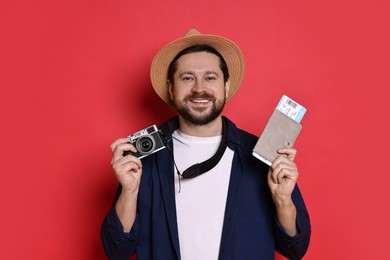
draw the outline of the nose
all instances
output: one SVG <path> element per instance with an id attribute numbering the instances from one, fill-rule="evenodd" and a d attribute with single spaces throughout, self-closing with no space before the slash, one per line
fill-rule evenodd
<path id="1" fill-rule="evenodd" d="M 205 91 L 205 88 L 204 83 L 202 79 L 197 78 L 194 82 L 194 84 L 192 88 L 192 92 L 196 93 L 200 93 Z"/>

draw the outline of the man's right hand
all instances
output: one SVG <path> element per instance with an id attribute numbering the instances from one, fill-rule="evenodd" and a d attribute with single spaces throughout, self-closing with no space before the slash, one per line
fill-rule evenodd
<path id="1" fill-rule="evenodd" d="M 123 156 L 123 151 L 128 151 L 137 152 L 134 146 L 128 142 L 127 138 L 119 138 L 111 144 L 112 155 L 113 154 L 111 163 L 117 178 L 122 187 L 121 193 L 115 205 L 117 215 L 122 224 L 124 232 L 129 233 L 134 223 L 136 215 L 137 200 L 141 176 L 142 174 L 142 164 L 139 158 L 132 155 Z"/>
<path id="2" fill-rule="evenodd" d="M 136 157 L 131 155 L 123 156 L 123 152 L 126 151 L 137 152 L 136 148 L 132 144 L 128 143 L 128 138 L 121 138 L 114 141 L 111 145 L 112 154 L 112 158 L 111 163 L 117 178 L 122 187 L 122 193 L 125 192 L 133 193 L 138 191 L 139 186 L 142 173 L 142 164 L 140 159 Z"/>

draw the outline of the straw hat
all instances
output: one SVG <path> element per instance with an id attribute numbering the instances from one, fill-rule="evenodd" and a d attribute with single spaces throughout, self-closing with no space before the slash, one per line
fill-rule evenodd
<path id="1" fill-rule="evenodd" d="M 231 41 L 225 38 L 219 36 L 206 34 L 201 34 L 198 30 L 192 29 L 182 38 L 180 38 L 168 44 L 159 51 L 155 57 L 152 63 L 150 72 L 151 82 L 154 89 L 161 99 L 165 101 L 166 103 L 171 104 L 170 96 L 169 96 L 167 79 L 168 69 L 169 65 L 175 56 L 182 50 L 188 47 L 198 44 L 207 44 L 213 47 L 222 55 L 226 62 L 229 71 L 231 84 L 227 98 L 227 102 L 236 93 L 243 79 L 245 67 L 243 55 L 239 47 Z"/>

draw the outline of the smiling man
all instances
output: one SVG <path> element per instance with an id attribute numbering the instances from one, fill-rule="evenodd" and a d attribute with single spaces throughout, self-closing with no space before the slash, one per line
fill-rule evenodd
<path id="1" fill-rule="evenodd" d="M 214 53 L 218 53 L 214 49 L 206 45 L 198 45 L 187 48 L 178 54 L 168 70 L 169 86 L 169 91 L 171 100 L 179 115 L 181 130 L 184 126 L 189 134 L 196 129 L 202 129 L 209 124 L 222 123 L 215 120 L 220 116 L 226 101 L 230 83 L 227 78 L 227 69 L 224 73 L 220 67 L 220 58 Z M 217 128 L 216 134 L 221 133 L 221 124 Z M 211 135 L 209 130 L 205 130 L 205 136 Z M 193 127 L 195 126 L 203 126 L 201 127 Z"/>
<path id="2" fill-rule="evenodd" d="M 136 148 L 125 138 L 120 138 L 111 144 L 113 169 L 120 185 L 112 207 L 102 224 L 102 239 L 107 256 L 111 259 L 127 259 L 135 253 L 138 259 L 274 259 L 275 250 L 291 259 L 301 259 L 307 251 L 311 232 L 309 216 L 297 185 L 298 171 L 295 162 L 296 150 L 287 147 L 277 151 L 281 154 L 269 167 L 252 156 L 252 150 L 258 138 L 238 128 L 235 124 L 221 114 L 226 103 L 236 92 L 242 82 L 244 71 L 244 60 L 240 48 L 228 39 L 218 36 L 201 34 L 195 30 L 190 30 L 186 35 L 162 48 L 153 61 L 151 68 L 151 80 L 156 93 L 167 103 L 176 109 L 178 116 L 163 123 L 160 128 L 165 134 L 167 148 L 142 159 L 132 155 L 123 156 L 125 151 L 137 152 Z"/>

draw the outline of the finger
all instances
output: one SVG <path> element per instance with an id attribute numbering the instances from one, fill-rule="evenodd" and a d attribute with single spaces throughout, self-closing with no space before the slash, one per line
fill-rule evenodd
<path id="1" fill-rule="evenodd" d="M 281 182 L 286 180 L 290 180 L 294 181 L 296 178 L 294 173 L 294 169 L 288 168 L 289 167 L 284 167 L 280 169 L 278 176 L 278 182 L 281 183 Z"/>
<path id="2" fill-rule="evenodd" d="M 281 155 L 279 156 L 275 159 L 275 160 L 273 164 L 274 169 L 277 165 L 282 164 L 287 166 L 287 165 L 291 168 L 295 168 L 297 167 L 295 162 L 286 157 L 286 156 Z"/>
<path id="3" fill-rule="evenodd" d="M 274 169 L 275 169 L 275 168 L 278 164 L 282 163 L 283 159 L 286 159 L 285 156 L 281 155 L 278 155 L 272 163 L 271 168 Z"/>
<path id="4" fill-rule="evenodd" d="M 279 154 L 283 154 L 287 155 L 287 158 L 292 161 L 294 161 L 297 153 L 297 150 L 293 148 L 280 148 L 282 149 L 278 149 L 277 151 Z"/>
<path id="5" fill-rule="evenodd" d="M 126 138 L 120 138 L 116 140 L 110 145 L 110 147 L 112 152 L 114 151 L 116 147 L 120 144 L 123 144 L 128 142 L 128 139 Z"/>
<path id="6" fill-rule="evenodd" d="M 132 172 L 136 173 L 140 170 L 140 166 L 134 162 L 132 160 L 131 162 L 121 165 L 120 169 L 119 167 L 120 172 L 124 173 L 125 174 L 130 173 L 128 172 Z"/>
<path id="7" fill-rule="evenodd" d="M 112 165 L 118 167 L 122 167 L 120 166 L 128 164 L 132 163 L 136 165 L 138 169 L 142 167 L 142 163 L 140 159 L 134 156 L 128 155 L 130 156 L 121 156 L 119 159 L 115 160 L 113 158 L 112 163 Z"/>
<path id="8" fill-rule="evenodd" d="M 279 183 L 278 182 L 277 177 L 277 173 L 274 169 L 270 168 L 269 171 L 269 179 L 275 184 Z"/>
<path id="9" fill-rule="evenodd" d="M 272 181 L 276 184 L 280 183 L 279 178 L 280 180 L 279 174 L 280 176 L 280 172 L 283 167 L 283 165 L 280 158 L 279 157 L 281 156 L 278 156 L 275 160 L 271 166 L 272 169 L 271 174 Z"/>
<path id="10" fill-rule="evenodd" d="M 273 179 L 274 183 L 278 183 L 280 184 L 283 180 L 287 179 L 292 180 L 296 180 L 297 178 L 298 173 L 296 168 L 295 165 L 291 164 L 279 163 L 280 164 L 276 165 L 272 173 L 272 181 Z"/>
<path id="11" fill-rule="evenodd" d="M 273 170 L 271 174 L 272 181 L 276 184 L 280 184 L 282 180 L 283 176 L 282 173 L 283 175 L 283 168 L 281 164 L 278 164 L 277 166 L 273 168 Z"/>
<path id="12" fill-rule="evenodd" d="M 127 157 L 122 157 L 122 158 L 114 162 L 112 166 L 115 172 L 120 175 L 125 174 L 126 174 L 131 171 L 135 172 L 135 173 L 139 172 L 137 171 L 142 168 L 142 164 L 140 160 L 137 158 L 133 156 L 125 156 Z"/>
<path id="13" fill-rule="evenodd" d="M 116 146 L 113 152 L 112 162 L 122 158 L 125 151 L 130 151 L 134 153 L 138 152 L 137 151 L 135 147 L 131 144 L 126 142 L 127 143 L 121 143 Z"/>
<path id="14" fill-rule="evenodd" d="M 288 159 L 285 155 L 286 154 L 280 154 L 282 155 L 278 155 L 273 162 L 271 166 L 271 168 L 275 170 L 278 165 L 283 164 L 289 164 L 294 163 Z"/>

